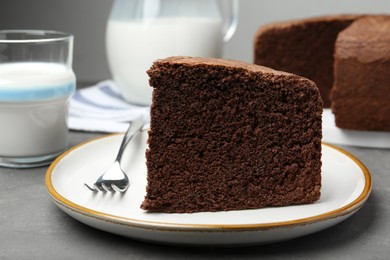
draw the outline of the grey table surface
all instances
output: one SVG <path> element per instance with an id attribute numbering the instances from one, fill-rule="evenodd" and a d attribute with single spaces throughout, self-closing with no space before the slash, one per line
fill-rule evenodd
<path id="1" fill-rule="evenodd" d="M 119 236 L 92 228 L 77 221 L 62 212 L 52 201 L 46 189 L 44 180 L 47 167 L 20 170 L 14 169 L 0 168 L 0 259 L 209 259 L 257 259 L 261 258 L 278 259 L 390 259 L 390 149 L 372 149 L 352 147 L 343 147 L 361 160 L 370 170 L 373 180 L 373 190 L 365 206 L 349 219 L 328 229 L 303 237 L 279 243 L 246 247 L 228 247 L 224 248 L 210 247 L 193 247 L 171 246 L 142 242 Z M 70 131 L 71 146 L 102 135 L 96 134 Z"/>

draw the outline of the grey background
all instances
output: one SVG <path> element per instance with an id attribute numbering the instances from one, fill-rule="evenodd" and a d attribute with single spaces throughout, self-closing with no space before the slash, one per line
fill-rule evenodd
<path id="1" fill-rule="evenodd" d="M 79 82 L 93 82 L 110 78 L 110 72 L 107 64 L 105 50 L 105 29 L 107 20 L 113 0 L 0 0 L 0 29 L 48 29 L 65 31 L 73 33 L 75 37 L 74 68 Z M 236 33 L 231 40 L 224 46 L 223 58 L 235 59 L 252 62 L 252 41 L 254 34 L 260 25 L 272 21 L 303 17 L 326 14 L 345 13 L 390 13 L 390 1 L 385 0 L 267 0 L 240 0 L 239 24 Z"/>

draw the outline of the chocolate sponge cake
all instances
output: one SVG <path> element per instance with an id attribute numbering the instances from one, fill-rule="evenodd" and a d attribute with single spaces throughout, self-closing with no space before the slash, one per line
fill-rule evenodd
<path id="1" fill-rule="evenodd" d="M 193 212 L 253 209 L 271 206 L 281 206 L 314 202 L 320 198 L 321 178 L 321 124 L 322 102 L 316 83 L 302 77 L 243 62 L 214 59 L 183 57 L 171 57 L 166 59 L 156 61 L 148 72 L 151 85 L 154 89 L 151 110 L 151 124 L 146 155 L 148 169 L 146 195 L 141 208 L 149 211 L 185 213 Z"/>
<path id="2" fill-rule="evenodd" d="M 390 20 L 390 16 L 374 16 L 360 19 L 356 21 L 350 26 L 339 34 L 336 43 L 335 53 L 334 80 L 334 84 L 331 95 L 332 110 L 335 115 L 336 122 L 336 126 L 346 129 L 363 130 L 390 131 Z"/>
<path id="3" fill-rule="evenodd" d="M 256 33 L 254 39 L 254 63 L 272 68 L 278 70 L 289 72 L 308 78 L 314 81 L 320 90 L 321 95 L 324 102 L 324 107 L 330 107 L 329 94 L 333 84 L 333 59 L 335 42 L 339 32 L 347 27 L 358 18 L 364 16 L 352 15 L 336 15 L 334 16 L 326 16 L 287 21 L 273 23 L 260 27 Z"/>

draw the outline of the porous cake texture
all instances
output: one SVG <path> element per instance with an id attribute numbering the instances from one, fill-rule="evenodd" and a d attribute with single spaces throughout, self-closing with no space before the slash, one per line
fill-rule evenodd
<path id="1" fill-rule="evenodd" d="M 332 110 L 335 115 L 336 121 L 336 126 L 346 129 L 363 130 L 390 131 L 390 16 L 374 16 L 362 18 L 356 21 L 346 29 L 341 32 L 337 38 L 335 51 L 334 84 L 331 95 Z"/>
<path id="2" fill-rule="evenodd" d="M 146 153 L 147 165 L 147 181 L 146 196 L 140 208 L 151 211 L 185 213 L 207 211 L 254 209 L 271 206 L 282 206 L 314 202 L 319 199 L 321 186 L 321 124 L 322 102 L 316 83 L 302 77 L 243 62 L 214 59 L 183 57 L 172 57 L 156 61 L 148 72 L 151 85 L 154 89 L 151 110 L 151 125 L 148 142 L 149 148 Z"/>
<path id="3" fill-rule="evenodd" d="M 292 73 L 308 78 L 314 81 L 320 90 L 321 95 L 324 102 L 324 107 L 330 107 L 329 95 L 333 84 L 333 69 L 335 42 L 339 32 L 348 27 L 354 21 L 359 18 L 364 17 L 359 15 L 337 15 L 333 16 L 326 16 L 271 23 L 260 27 L 256 33 L 254 39 L 254 63 L 275 69 Z"/>

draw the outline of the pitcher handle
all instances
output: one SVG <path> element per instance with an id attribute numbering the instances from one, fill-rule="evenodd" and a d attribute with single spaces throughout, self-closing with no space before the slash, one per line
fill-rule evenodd
<path id="1" fill-rule="evenodd" d="M 230 2 L 228 18 L 227 20 L 229 25 L 228 26 L 224 35 L 223 40 L 225 43 L 229 41 L 234 34 L 237 28 L 238 22 L 238 14 L 239 4 L 238 0 L 230 0 Z"/>

